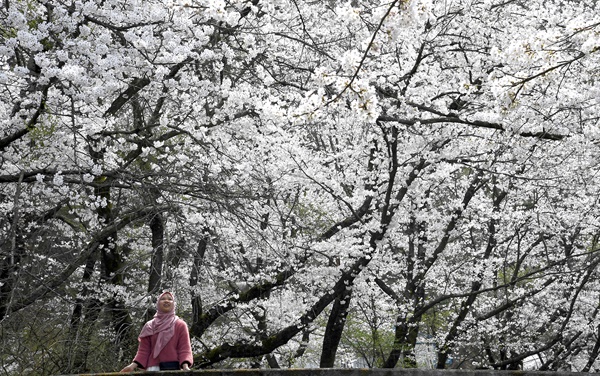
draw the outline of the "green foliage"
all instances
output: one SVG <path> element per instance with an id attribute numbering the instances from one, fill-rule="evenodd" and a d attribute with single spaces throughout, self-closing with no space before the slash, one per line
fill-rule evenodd
<path id="1" fill-rule="evenodd" d="M 295 212 L 301 222 L 309 225 L 310 227 L 303 229 L 310 234 L 318 235 L 319 234 L 333 224 L 332 220 L 324 209 L 320 208 L 315 204 L 308 202 L 301 202 L 295 206 Z"/>
<path id="2" fill-rule="evenodd" d="M 364 321 L 361 316 L 351 312 L 347 317 L 342 339 L 342 344 L 353 351 L 359 359 L 361 359 L 371 367 L 382 367 L 385 361 L 387 356 L 394 346 L 394 331 L 390 328 L 384 328 L 375 326 L 368 322 Z"/>
<path id="3" fill-rule="evenodd" d="M 15 28 L 6 28 L 0 27 L 0 40 L 5 40 L 7 39 L 16 37 L 17 33 L 17 29 Z"/>
<path id="4" fill-rule="evenodd" d="M 50 312 L 38 309 L 20 312 L 9 318 L 2 327 L 0 347 L 0 362 L 3 366 L 0 371 L 0 375 L 46 375 L 59 374 L 64 364 L 65 346 L 67 335 L 63 323 L 66 318 L 60 310 Z"/>
<path id="5" fill-rule="evenodd" d="M 38 123 L 34 126 L 29 126 L 29 136 L 36 148 L 40 149 L 46 146 L 46 140 L 50 139 L 54 135 L 57 130 L 58 125 L 57 121 L 54 117 L 49 115 L 45 121 Z"/>

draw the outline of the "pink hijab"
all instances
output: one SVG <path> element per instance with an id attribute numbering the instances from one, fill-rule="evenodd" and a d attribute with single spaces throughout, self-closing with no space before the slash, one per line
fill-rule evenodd
<path id="1" fill-rule="evenodd" d="M 158 333 L 158 337 L 153 350 L 153 358 L 157 358 L 162 350 L 174 335 L 175 327 L 175 323 L 178 318 L 175 314 L 175 310 L 176 304 L 174 296 L 171 292 L 163 292 L 158 298 L 156 305 L 157 311 L 153 319 L 147 322 L 144 326 L 139 336 L 140 340 L 143 337 L 151 336 Z M 173 299 L 173 309 L 169 312 L 162 312 L 159 306 L 160 298 L 166 294 L 170 294 Z"/>

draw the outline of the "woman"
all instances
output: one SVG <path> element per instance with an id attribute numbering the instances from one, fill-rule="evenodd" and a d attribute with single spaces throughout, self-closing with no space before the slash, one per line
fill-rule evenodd
<path id="1" fill-rule="evenodd" d="M 179 370 L 177 369 L 189 370 L 193 364 L 193 360 L 188 329 L 186 323 L 175 315 L 175 307 L 176 305 L 173 294 L 169 292 L 164 292 L 159 297 L 157 303 L 157 312 L 152 320 L 148 321 L 144 326 L 138 338 L 139 344 L 137 353 L 132 363 L 121 370 L 121 372 L 132 372 L 138 367 L 148 371 L 167 370 Z"/>

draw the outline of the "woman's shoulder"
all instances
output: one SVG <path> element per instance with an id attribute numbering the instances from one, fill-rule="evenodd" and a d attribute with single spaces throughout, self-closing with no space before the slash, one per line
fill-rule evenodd
<path id="1" fill-rule="evenodd" d="M 189 329 L 186 322 L 182 319 L 181 318 L 177 318 L 175 321 L 175 330 L 178 335 L 186 335 L 189 333 Z"/>

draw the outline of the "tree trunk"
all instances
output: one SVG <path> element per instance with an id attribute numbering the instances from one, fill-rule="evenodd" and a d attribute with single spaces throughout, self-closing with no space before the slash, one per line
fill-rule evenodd
<path id="1" fill-rule="evenodd" d="M 151 260 L 148 288 L 147 292 L 151 295 L 155 295 L 161 290 L 162 282 L 162 273 L 164 253 L 164 219 L 160 213 L 153 214 L 153 216 L 149 224 L 151 230 L 152 238 L 151 242 L 153 248 L 153 252 Z M 145 311 L 145 321 L 151 320 L 156 312 L 153 306 Z"/>
<path id="2" fill-rule="evenodd" d="M 345 324 L 348 313 L 352 292 L 352 290 L 347 290 L 341 296 L 335 299 L 327 324 L 324 337 L 320 362 L 320 368 L 333 368 L 337 351 Z"/>
<path id="3" fill-rule="evenodd" d="M 396 325 L 394 345 L 387 358 L 382 368 L 395 368 L 401 357 L 403 358 L 403 368 L 416 368 L 417 365 L 414 356 L 414 350 L 418 333 L 418 328 L 411 323 L 418 322 L 421 319 L 412 319 L 408 323 L 405 317 L 399 317 Z"/>
<path id="4" fill-rule="evenodd" d="M 162 214 L 156 213 L 152 218 L 150 222 L 150 227 L 152 235 L 152 241 L 153 253 L 151 261 L 151 266 L 150 270 L 148 292 L 154 294 L 160 291 L 162 283 L 162 273 L 164 253 L 164 220 Z"/>
<path id="5" fill-rule="evenodd" d="M 592 350 L 588 356 L 588 360 L 586 364 L 582 370 L 579 372 L 585 373 L 590 372 L 591 368 L 594 364 L 599 355 L 600 351 L 600 326 L 597 326 L 597 331 L 596 340 L 594 346 Z"/>

